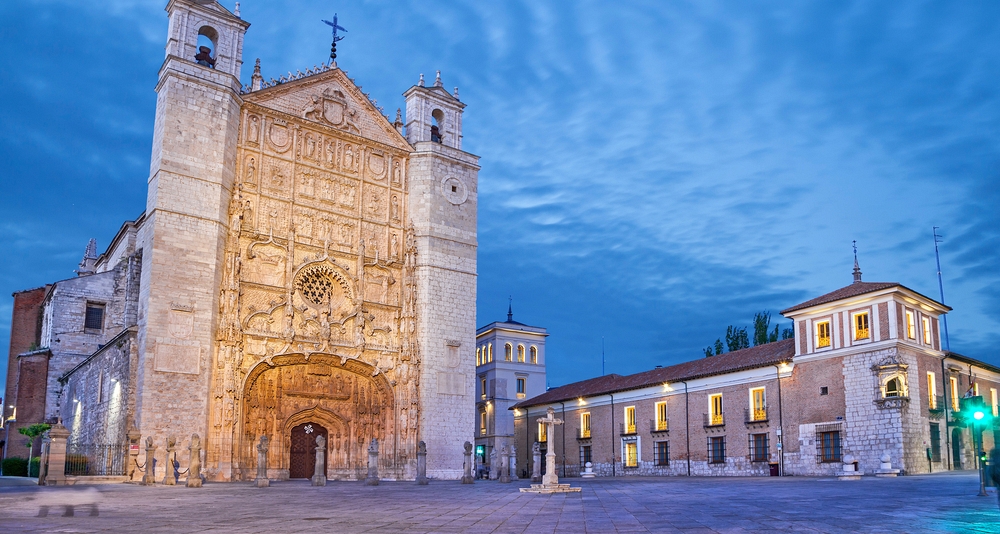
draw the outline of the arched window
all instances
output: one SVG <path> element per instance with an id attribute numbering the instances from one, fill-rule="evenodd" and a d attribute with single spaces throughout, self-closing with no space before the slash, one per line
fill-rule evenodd
<path id="1" fill-rule="evenodd" d="M 885 395 L 887 398 L 892 397 L 898 397 L 902 394 L 900 381 L 898 377 L 890 379 L 886 384 L 885 389 Z"/>
<path id="2" fill-rule="evenodd" d="M 530 349 L 530 363 L 535 364 L 539 363 L 538 362 L 537 357 L 537 347 L 535 346 L 531 346 Z"/>
<path id="3" fill-rule="evenodd" d="M 482 349 L 481 347 L 477 347 L 476 354 L 476 364 L 477 366 L 482 365 L 482 358 L 481 360 L 482 353 Z"/>
<path id="4" fill-rule="evenodd" d="M 213 28 L 209 26 L 202 26 L 198 32 L 198 49 L 197 53 L 194 57 L 195 62 L 203 66 L 211 68 L 215 68 L 217 54 L 218 32 Z"/>
<path id="5" fill-rule="evenodd" d="M 509 362 L 512 361 L 512 346 L 510 343 L 506 343 L 505 346 L 505 361 Z"/>
<path id="6" fill-rule="evenodd" d="M 443 138 L 443 130 L 444 114 L 439 108 L 432 111 L 431 140 L 433 142 L 441 143 Z"/>
<path id="7" fill-rule="evenodd" d="M 518 352 L 518 357 L 517 361 L 520 363 L 524 363 L 525 361 L 525 348 L 524 346 L 519 344 L 517 352 Z"/>
<path id="8" fill-rule="evenodd" d="M 493 361 L 493 356 L 492 343 L 488 344 L 488 358 L 487 363 L 489 363 Z"/>

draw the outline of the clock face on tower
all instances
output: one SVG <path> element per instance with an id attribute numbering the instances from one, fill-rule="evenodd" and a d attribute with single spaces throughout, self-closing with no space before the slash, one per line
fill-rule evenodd
<path id="1" fill-rule="evenodd" d="M 441 183 L 441 191 L 444 197 L 451 203 L 457 205 L 464 203 L 468 198 L 468 189 L 464 182 L 459 178 L 454 176 L 450 176 L 443 179 Z"/>

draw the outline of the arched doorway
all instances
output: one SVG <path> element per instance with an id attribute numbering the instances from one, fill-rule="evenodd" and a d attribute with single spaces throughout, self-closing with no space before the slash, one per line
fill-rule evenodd
<path id="1" fill-rule="evenodd" d="M 311 478 L 314 474 L 316 459 L 317 437 L 322 435 L 326 441 L 328 433 L 326 428 L 314 422 L 306 422 L 293 427 L 291 431 L 289 467 L 289 478 Z"/>

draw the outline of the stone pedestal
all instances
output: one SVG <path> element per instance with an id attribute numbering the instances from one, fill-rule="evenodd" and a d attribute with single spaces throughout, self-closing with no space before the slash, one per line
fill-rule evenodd
<path id="1" fill-rule="evenodd" d="M 426 475 L 426 457 L 427 451 L 425 441 L 421 441 L 418 443 L 417 456 L 417 472 L 416 481 L 418 485 L 426 485 L 430 482 Z"/>
<path id="2" fill-rule="evenodd" d="M 491 450 L 489 457 L 490 459 L 488 479 L 491 480 L 497 480 L 499 477 L 500 468 L 498 459 L 499 455 L 499 451 L 495 448 Z"/>
<path id="3" fill-rule="evenodd" d="M 176 453 L 176 438 L 173 436 L 168 436 L 167 440 L 166 451 L 165 474 L 162 484 L 166 485 L 176 485 L 177 476 Z"/>
<path id="4" fill-rule="evenodd" d="M 202 487 L 201 470 L 201 460 L 200 456 L 201 450 L 200 438 L 198 434 L 192 434 L 189 450 L 189 468 L 186 486 L 190 488 L 197 488 Z"/>
<path id="5" fill-rule="evenodd" d="M 887 477 L 896 477 L 900 473 L 900 469 L 892 469 L 891 458 L 890 453 L 886 452 L 880 457 L 880 468 L 875 472 L 875 476 L 884 478 Z"/>
<path id="6" fill-rule="evenodd" d="M 541 459 L 540 444 L 537 442 L 533 444 L 532 451 L 532 470 L 531 481 L 534 483 L 538 483 L 542 482 L 541 467 Z"/>
<path id="7" fill-rule="evenodd" d="M 257 458 L 257 471 L 255 481 L 255 486 L 259 488 L 269 487 L 269 479 L 267 475 L 267 458 L 269 447 L 269 442 L 266 435 L 262 435 L 257 448 L 258 453 Z"/>
<path id="8" fill-rule="evenodd" d="M 841 480 L 860 480 L 862 477 L 862 473 L 855 468 L 855 458 L 851 455 L 848 454 L 843 457 L 843 470 L 836 476 Z"/>
<path id="9" fill-rule="evenodd" d="M 568 493 L 581 492 L 583 488 L 577 487 L 572 487 L 568 484 L 531 484 L 531 486 L 527 488 L 520 488 L 520 492 L 527 493 L 539 493 L 543 494 L 560 493 Z"/>
<path id="10" fill-rule="evenodd" d="M 510 479 L 514 481 L 518 480 L 519 478 L 517 474 L 517 463 L 516 446 L 510 445 L 509 456 L 510 457 L 508 466 Z"/>
<path id="11" fill-rule="evenodd" d="M 126 470 L 126 476 L 129 481 L 135 481 L 137 460 L 139 453 L 139 441 L 141 438 L 141 433 L 137 430 L 133 429 L 127 432 L 128 446 L 128 456 Z"/>
<path id="12" fill-rule="evenodd" d="M 510 483 L 511 479 L 509 470 L 510 460 L 506 446 L 501 446 L 499 466 L 500 472 L 498 478 L 499 482 L 504 483 Z"/>
<path id="13" fill-rule="evenodd" d="M 325 462 L 326 458 L 326 440 L 324 436 L 320 435 L 316 439 L 317 446 L 316 451 L 316 456 L 314 474 L 311 480 L 313 486 L 325 486 L 327 482 Z"/>
<path id="14" fill-rule="evenodd" d="M 581 488 L 573 488 L 566 484 L 559 484 L 555 464 L 556 466 L 554 447 L 549 447 L 546 456 L 546 472 L 542 479 L 542 484 L 533 484 L 528 488 L 521 488 L 520 492 L 535 493 L 561 493 L 580 492 Z M 545 418 L 538 418 L 538 422 L 546 425 L 546 436 L 554 436 L 554 427 L 564 422 L 554 417 L 554 409 L 549 407 Z M 539 461 L 540 447 L 537 442 L 534 449 L 535 465 L 535 472 L 533 475 L 533 481 L 537 474 Z"/>
<path id="15" fill-rule="evenodd" d="M 379 452 L 377 439 L 373 438 L 368 449 L 368 473 L 365 482 L 366 485 L 377 486 L 380 480 L 378 474 L 378 454 Z"/>
<path id="16" fill-rule="evenodd" d="M 143 485 L 155 485 L 155 452 L 156 448 L 153 442 L 153 437 L 149 435 L 146 439 L 144 469 L 145 473 L 141 483 Z"/>
<path id="17" fill-rule="evenodd" d="M 582 478 L 594 478 L 597 476 L 593 471 L 593 464 L 590 462 L 586 462 L 584 471 L 581 475 Z"/>
<path id="18" fill-rule="evenodd" d="M 65 475 L 65 468 L 67 441 L 70 433 L 61 423 L 57 423 L 48 430 L 48 437 L 49 441 L 47 459 L 47 464 L 45 470 L 46 474 L 44 478 L 45 485 L 50 485 L 54 486 L 67 484 L 67 479 Z"/>
<path id="19" fill-rule="evenodd" d="M 466 441 L 464 444 L 464 454 L 465 458 L 463 466 L 463 476 L 461 480 L 462 484 L 474 484 L 474 478 L 472 473 L 473 465 L 473 446 L 471 442 Z"/>

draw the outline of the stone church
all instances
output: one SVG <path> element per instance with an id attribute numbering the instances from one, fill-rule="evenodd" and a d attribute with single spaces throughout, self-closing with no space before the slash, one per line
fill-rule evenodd
<path id="1" fill-rule="evenodd" d="M 12 352 L 11 374 L 24 357 L 26 372 L 43 373 L 48 390 L 38 417 L 61 420 L 71 432 L 70 443 L 155 442 L 160 466 L 167 436 L 176 436 L 180 465 L 187 465 L 187 443 L 194 432 L 204 440 L 204 470 L 215 481 L 253 478 L 259 437 L 270 437 L 269 474 L 272 478 L 311 477 L 316 435 L 328 438 L 328 477 L 348 479 L 364 477 L 370 440 L 378 439 L 382 478 L 413 479 L 418 441 L 427 443 L 428 477 L 461 478 L 464 443 L 474 437 L 474 378 L 478 157 L 461 150 L 463 103 L 437 79 L 405 90 L 405 127 L 400 111 L 391 121 L 335 62 L 278 80 L 264 81 L 258 60 L 249 86 L 241 85 L 243 39 L 250 24 L 214 1 L 169 0 L 166 57 L 160 70 L 146 210 L 125 225 L 103 255 L 89 247 L 78 277 L 41 288 L 22 312 L 42 317 L 33 350 Z M 13 378 L 12 401 L 27 376 Z M 31 367 L 40 352 L 45 365 Z"/>

